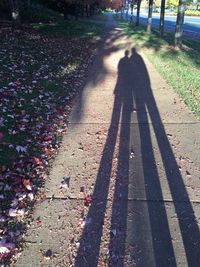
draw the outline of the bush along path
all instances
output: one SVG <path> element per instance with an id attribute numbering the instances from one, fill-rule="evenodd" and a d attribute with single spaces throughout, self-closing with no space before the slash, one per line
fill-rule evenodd
<path id="1" fill-rule="evenodd" d="M 99 37 L 104 25 L 97 25 L 86 22 L 78 22 L 70 23 L 60 22 L 56 25 L 46 25 L 44 29 L 40 29 L 40 24 L 33 26 L 37 29 L 32 28 L 12 33 L 9 28 L 0 30 L 0 155 L 0 265 L 12 266 L 12 262 L 17 258 L 21 250 L 22 235 L 26 230 L 30 214 L 36 199 L 43 199 L 44 195 L 38 192 L 46 181 L 49 167 L 53 158 L 57 153 L 63 135 L 67 129 L 68 119 L 74 98 L 79 92 L 84 83 L 87 73 L 88 66 L 93 60 L 93 55 L 98 43 Z M 58 34 L 55 34 L 57 26 Z"/>
<path id="2" fill-rule="evenodd" d="M 185 104 L 161 77 L 153 66 L 140 51 L 134 47 L 134 40 L 128 37 L 115 23 L 110 16 L 108 22 L 109 27 L 91 68 L 83 91 L 77 98 L 71 112 L 68 128 L 42 191 L 40 199 L 37 203 L 24 240 L 24 249 L 21 256 L 16 263 L 16 267 L 27 266 L 108 267 L 132 267 L 136 266 L 165 267 L 189 266 L 196 267 L 200 266 L 199 257 L 200 238 L 199 233 L 200 211 L 199 196 L 200 192 L 199 175 L 200 175 L 199 138 L 200 126 L 199 122 Z"/>

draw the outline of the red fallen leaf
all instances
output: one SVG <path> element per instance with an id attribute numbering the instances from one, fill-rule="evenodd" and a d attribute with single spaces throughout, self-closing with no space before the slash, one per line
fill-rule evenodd
<path id="1" fill-rule="evenodd" d="M 176 242 L 176 240 L 172 238 L 171 240 L 174 245 Z"/>
<path id="2" fill-rule="evenodd" d="M 0 143 L 3 141 L 4 135 L 1 131 L 0 134 Z"/>
<path id="3" fill-rule="evenodd" d="M 91 195 L 87 195 L 84 199 L 84 205 L 88 207 L 92 202 L 92 196 Z"/>
<path id="4" fill-rule="evenodd" d="M 40 178 L 46 180 L 48 177 L 48 175 L 44 173 L 40 175 Z"/>
<path id="5" fill-rule="evenodd" d="M 35 165 L 41 164 L 41 162 L 40 158 L 36 157 L 33 157 L 32 161 L 33 159 L 33 163 L 37 164 Z"/>
<path id="6" fill-rule="evenodd" d="M 4 253 L 0 254 L 0 260 L 3 260 L 7 257 L 8 253 Z"/>
<path id="7" fill-rule="evenodd" d="M 50 148 L 46 148 L 46 146 L 43 150 L 43 151 L 47 157 L 49 157 L 53 154 L 54 150 L 55 149 Z"/>
<path id="8" fill-rule="evenodd" d="M 42 139 L 45 141 L 51 141 L 53 137 L 50 135 L 48 136 L 46 136 Z"/>
<path id="9" fill-rule="evenodd" d="M 43 192 L 41 192 L 39 196 L 42 201 L 46 199 L 46 194 Z"/>
<path id="10" fill-rule="evenodd" d="M 103 257 L 101 255 L 99 261 L 100 267 L 103 267 Z"/>
<path id="11" fill-rule="evenodd" d="M 44 129 L 50 131 L 52 129 L 52 125 L 48 124 L 45 124 L 43 127 Z"/>
<path id="12" fill-rule="evenodd" d="M 85 222 L 83 218 L 81 218 L 80 217 L 79 222 L 78 224 L 82 227 L 80 228 L 84 228 Z"/>
<path id="13" fill-rule="evenodd" d="M 23 184 L 26 188 L 27 190 L 31 191 L 32 189 L 30 184 L 30 180 L 26 179 L 23 179 Z"/>
<path id="14" fill-rule="evenodd" d="M 37 225 L 40 225 L 41 223 L 40 217 L 38 217 L 35 222 Z"/>
<path id="15" fill-rule="evenodd" d="M 35 168 L 39 170 L 44 170 L 44 166 L 40 165 L 39 165 Z"/>

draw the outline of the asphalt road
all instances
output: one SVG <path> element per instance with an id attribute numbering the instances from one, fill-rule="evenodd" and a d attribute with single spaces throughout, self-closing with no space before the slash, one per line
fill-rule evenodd
<path id="1" fill-rule="evenodd" d="M 183 28 L 183 32 L 192 36 L 197 37 L 195 38 L 200 38 L 200 17 L 195 17 L 185 16 Z M 170 31 L 175 31 L 176 20 L 176 16 L 165 16 L 165 30 Z M 159 27 L 159 22 L 160 18 L 159 15 L 153 15 L 152 23 L 154 27 Z M 140 18 L 140 22 L 146 24 L 147 22 L 147 13 L 141 13 Z"/>

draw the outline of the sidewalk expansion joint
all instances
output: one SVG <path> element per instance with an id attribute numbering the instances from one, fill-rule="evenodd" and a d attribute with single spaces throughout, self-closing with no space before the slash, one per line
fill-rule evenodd
<path id="1" fill-rule="evenodd" d="M 118 201 L 136 202 L 144 202 L 161 203 L 187 203 L 200 204 L 200 200 L 181 200 L 163 199 L 154 199 L 136 198 L 129 198 L 125 199 L 121 198 L 122 199 L 118 199 Z M 62 200 L 79 201 L 84 201 L 84 198 L 80 197 L 68 197 L 70 196 L 65 197 L 55 196 L 54 195 L 50 197 L 48 195 L 45 200 L 51 200 L 49 201 L 58 200 Z M 109 198 L 105 199 L 103 199 L 99 198 L 100 201 L 113 201 L 113 200 Z"/>
<path id="2" fill-rule="evenodd" d="M 197 124 L 195 125 L 200 125 L 200 121 L 196 121 L 192 122 L 162 122 L 163 125 L 193 125 Z M 82 122 L 75 123 L 77 122 L 72 123 L 74 122 L 69 122 L 68 125 L 100 125 L 98 124 L 106 125 L 110 125 L 110 122 L 86 122 L 80 123 Z M 133 125 L 137 124 L 136 125 L 140 124 L 138 125 L 153 125 L 157 123 L 147 122 L 122 122 L 124 123 L 120 122 L 115 122 L 117 123 L 113 123 L 113 125 L 126 125 L 128 124 Z"/>

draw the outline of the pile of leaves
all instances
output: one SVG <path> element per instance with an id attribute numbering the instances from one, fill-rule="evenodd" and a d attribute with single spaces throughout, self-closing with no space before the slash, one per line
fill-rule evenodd
<path id="1" fill-rule="evenodd" d="M 0 37 L 1 41 L 0 46 L 0 262 L 3 266 L 12 263 L 20 254 L 23 234 L 27 226 L 27 218 L 29 218 L 32 207 L 38 195 L 38 191 L 44 183 L 47 176 L 48 167 L 53 156 L 57 153 L 61 139 L 67 128 L 67 122 L 74 98 L 84 81 L 88 66 L 92 60 L 92 55 L 96 45 L 92 38 L 80 39 L 76 37 L 70 38 L 48 36 L 33 30 L 14 33 L 8 32 L 0 32 Z"/>

